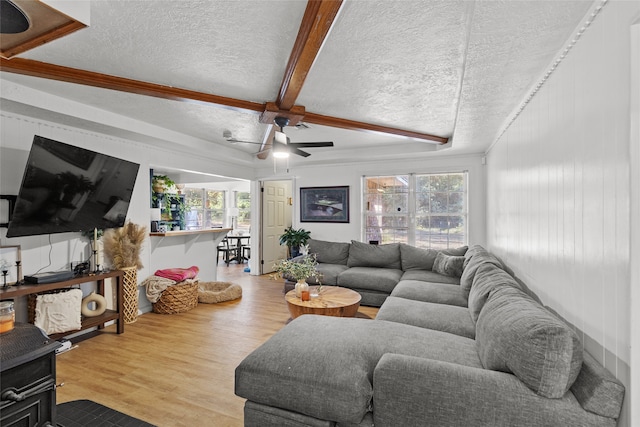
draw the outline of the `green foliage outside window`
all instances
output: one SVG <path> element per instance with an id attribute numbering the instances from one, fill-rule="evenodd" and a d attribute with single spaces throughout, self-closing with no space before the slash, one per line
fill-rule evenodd
<path id="1" fill-rule="evenodd" d="M 365 236 L 367 241 L 376 240 L 382 243 L 402 242 L 425 248 L 443 249 L 462 245 L 466 243 L 466 227 L 467 217 L 466 202 L 467 196 L 466 183 L 467 173 L 448 173 L 446 174 L 431 174 L 366 177 L 364 181 L 365 187 Z"/>
<path id="2" fill-rule="evenodd" d="M 225 211 L 225 192 L 221 191 L 198 188 L 187 188 L 184 190 L 185 198 L 185 213 L 187 229 L 199 229 L 217 227 L 221 227 L 224 225 Z"/>
<path id="3" fill-rule="evenodd" d="M 245 231 L 249 231 L 251 224 L 251 218 L 250 214 L 251 204 L 250 192 L 235 192 L 235 198 L 236 206 L 239 210 L 239 214 L 237 218 L 237 229 Z"/>

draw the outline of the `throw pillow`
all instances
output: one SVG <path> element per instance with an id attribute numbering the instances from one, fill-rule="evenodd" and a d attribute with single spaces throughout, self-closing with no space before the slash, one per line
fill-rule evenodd
<path id="1" fill-rule="evenodd" d="M 359 242 L 352 239 L 349 251 L 349 255 L 347 267 L 373 267 L 382 268 L 401 269 L 400 252 L 400 248 L 399 244 L 393 244 L 375 245 Z"/>
<path id="2" fill-rule="evenodd" d="M 464 255 L 465 256 L 465 260 L 463 268 L 467 269 L 466 268 L 469 262 L 474 255 L 479 252 L 486 252 L 486 250 L 480 245 L 474 245 L 470 247 L 467 250 Z"/>
<path id="3" fill-rule="evenodd" d="M 459 277 L 462 275 L 464 259 L 464 256 L 454 256 L 446 255 L 442 252 L 439 252 L 436 257 L 433 266 L 433 271 L 440 274 L 453 277 Z"/>
<path id="4" fill-rule="evenodd" d="M 453 248 L 441 250 L 442 253 L 446 255 L 457 256 L 464 256 L 468 250 L 468 246 L 465 245 L 457 248 Z"/>
<path id="5" fill-rule="evenodd" d="M 527 295 L 520 290 L 504 285 L 492 291 L 478 318 L 476 329 L 476 344 L 481 362 L 485 369 L 512 373 L 538 395 L 550 398 L 562 398 L 576 380 L 583 362 L 583 351 L 582 344 L 574 331 Z"/>
<path id="6" fill-rule="evenodd" d="M 45 294 L 37 295 L 36 299 L 35 318 L 34 324 L 41 329 L 48 335 L 81 329 L 82 290 L 78 289 L 72 289 L 68 291 L 52 294 Z"/>

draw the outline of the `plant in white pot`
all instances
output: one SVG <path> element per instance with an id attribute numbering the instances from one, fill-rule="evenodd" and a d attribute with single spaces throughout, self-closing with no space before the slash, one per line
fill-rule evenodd
<path id="1" fill-rule="evenodd" d="M 166 175 L 154 175 L 152 179 L 152 188 L 155 193 L 161 194 L 176 184 L 175 181 Z"/>
<path id="2" fill-rule="evenodd" d="M 299 249 L 301 245 L 306 245 L 310 237 L 310 231 L 305 230 L 301 228 L 296 230 L 289 226 L 280 237 L 279 241 L 280 245 L 285 245 L 288 247 L 289 255 L 292 259 L 300 255 Z"/>
<path id="3" fill-rule="evenodd" d="M 311 277 L 315 278 L 318 283 L 317 293 L 319 293 L 322 285 L 320 281 L 321 275 L 317 270 L 317 260 L 314 253 L 295 260 L 289 259 L 281 260 L 273 266 L 276 278 L 284 278 L 296 281 L 295 290 L 297 297 L 300 297 L 303 290 L 307 290 L 310 289 L 306 280 Z"/>

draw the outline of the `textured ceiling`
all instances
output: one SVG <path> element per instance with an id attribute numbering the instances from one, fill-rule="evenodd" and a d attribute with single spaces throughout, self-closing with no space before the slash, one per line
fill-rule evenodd
<path id="1" fill-rule="evenodd" d="M 332 28 L 313 65 L 296 103 L 315 113 L 443 136 L 453 138 L 450 148 L 435 151 L 433 145 L 389 135 L 342 130 L 313 125 L 304 130 L 286 129 L 292 141 L 335 141 L 334 149 L 309 149 L 313 157 L 291 159 L 303 162 L 326 162 L 424 156 L 445 152 L 453 154 L 482 153 L 494 141 L 505 121 L 537 81 L 592 6 L 592 1 L 479 1 L 345 0 Z M 19 55 L 19 57 L 260 103 L 275 101 L 306 5 L 305 1 L 128 1 L 91 1 L 91 26 L 75 33 Z M 218 106 L 172 101 L 0 72 L 0 108 L 7 110 L 138 140 L 157 138 L 134 121 L 166 129 L 166 141 L 180 144 L 176 134 L 185 134 L 201 149 L 237 157 L 239 161 L 260 163 L 252 155 L 259 146 L 228 143 L 221 135 L 227 129 L 239 140 L 262 141 L 269 127 L 258 122 L 257 113 L 222 108 Z M 31 88 L 134 120 L 122 128 L 115 119 L 101 123 L 81 109 L 54 111 L 38 97 L 24 95 L 22 88 Z"/>

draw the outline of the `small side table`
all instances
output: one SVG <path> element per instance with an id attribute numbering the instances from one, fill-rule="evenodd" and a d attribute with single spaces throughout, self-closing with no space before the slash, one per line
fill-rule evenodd
<path id="1" fill-rule="evenodd" d="M 295 290 L 289 291 L 285 296 L 292 319 L 304 314 L 315 314 L 339 317 L 355 317 L 360 305 L 361 295 L 355 291 L 345 288 L 334 286 L 323 286 L 320 295 L 313 297 L 308 301 L 303 301 L 295 295 Z"/>

